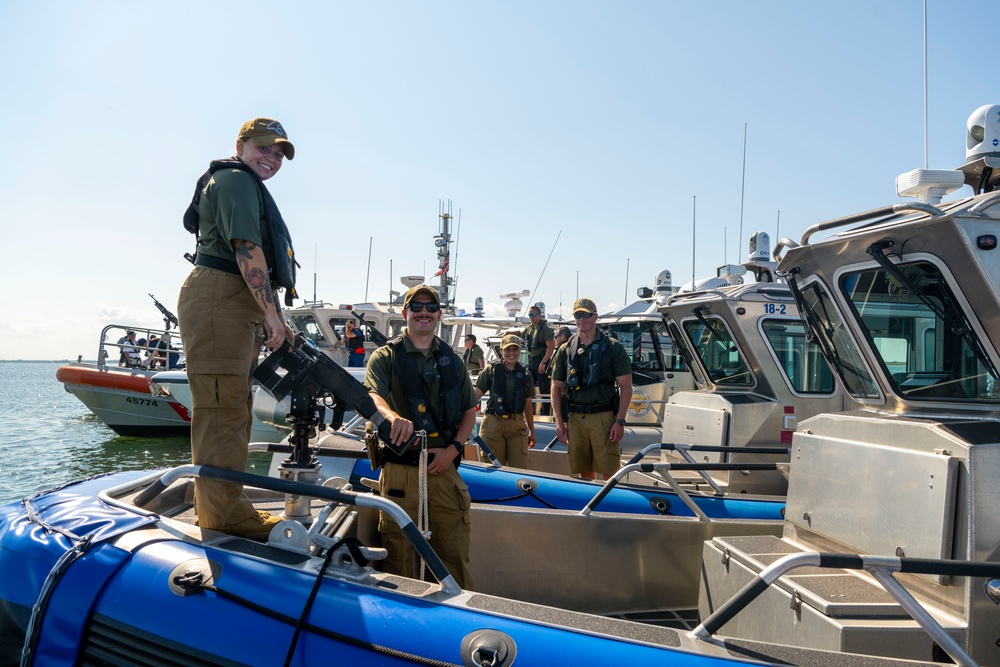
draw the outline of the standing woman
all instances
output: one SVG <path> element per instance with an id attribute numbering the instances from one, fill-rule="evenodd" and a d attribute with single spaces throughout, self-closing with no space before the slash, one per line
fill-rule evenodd
<path id="1" fill-rule="evenodd" d="M 503 337 L 501 345 L 502 359 L 486 366 L 478 378 L 476 384 L 476 394 L 480 399 L 486 392 L 490 394 L 480 432 L 481 436 L 501 464 L 519 468 L 529 468 L 528 450 L 535 446 L 532 400 L 535 389 L 529 369 L 518 361 L 523 342 L 517 335 L 509 334 Z"/>
<path id="2" fill-rule="evenodd" d="M 184 220 L 197 219 L 198 243 L 194 268 L 179 291 L 178 314 L 193 402 L 191 445 L 193 463 L 245 472 L 252 420 L 252 375 L 263 343 L 273 350 L 294 337 L 281 312 L 277 288 L 286 289 L 286 306 L 294 298 L 295 265 L 290 236 L 274 201 L 264 185 L 295 152 L 280 122 L 258 117 L 244 124 L 238 133 L 235 157 L 213 161 L 196 188 L 195 196 Z M 239 483 L 195 479 L 195 503 L 199 527 L 255 538 L 266 538 L 280 518 L 255 510 Z"/>

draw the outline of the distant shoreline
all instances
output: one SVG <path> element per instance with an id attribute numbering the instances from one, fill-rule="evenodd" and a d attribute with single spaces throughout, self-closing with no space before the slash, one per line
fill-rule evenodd
<path id="1" fill-rule="evenodd" d="M 67 359 L 43 360 L 15 359 L 0 359 L 0 363 L 74 363 L 76 360 Z M 89 360 L 84 360 L 82 361 L 86 362 Z"/>

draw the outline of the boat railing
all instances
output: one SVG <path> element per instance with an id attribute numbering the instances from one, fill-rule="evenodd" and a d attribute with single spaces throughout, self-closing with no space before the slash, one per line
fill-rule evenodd
<path id="1" fill-rule="evenodd" d="M 788 457 L 791 449 L 787 447 L 737 447 L 665 443 L 655 443 L 645 447 L 637 453 L 629 460 L 628 464 L 638 463 L 642 458 L 654 452 L 671 451 L 676 452 L 688 463 L 694 465 L 699 464 L 689 452 L 732 454 L 759 454 L 783 456 Z M 704 470 L 698 469 L 696 473 L 717 493 L 722 493 L 721 489 L 713 478 Z"/>
<path id="2" fill-rule="evenodd" d="M 101 368 L 120 365 L 127 368 L 152 369 L 158 364 L 164 369 L 182 367 L 179 363 L 170 364 L 170 357 L 176 355 L 175 359 L 180 360 L 183 356 L 183 349 L 179 332 L 162 329 L 116 324 L 111 324 L 104 327 L 101 334 L 97 356 L 97 365 Z M 150 345 L 148 341 L 154 337 L 161 339 L 168 333 L 171 337 L 169 349 L 159 348 L 156 344 Z M 127 331 L 134 331 L 136 340 L 146 340 L 144 344 L 118 342 L 127 337 Z M 129 355 L 125 351 L 127 347 L 137 351 L 138 361 L 128 359 Z M 120 363 L 124 359 L 126 364 Z"/>
<path id="3" fill-rule="evenodd" d="M 998 601 L 988 594 L 1000 586 L 1000 562 L 961 561 L 853 554 L 806 552 L 782 557 L 756 574 L 742 589 L 701 622 L 690 634 L 697 640 L 707 640 L 750 604 L 781 577 L 792 570 L 805 566 L 836 569 L 862 570 L 870 574 L 957 664 L 966 667 L 978 667 L 976 663 L 962 647 L 892 574 L 897 572 L 902 573 L 962 577 L 986 577 L 986 595 L 993 601 Z"/>
<path id="4" fill-rule="evenodd" d="M 668 484 L 681 500 L 700 521 L 709 522 L 710 518 L 676 479 L 669 472 L 674 471 L 738 471 L 761 470 L 778 470 L 778 465 L 774 463 L 711 463 L 707 462 L 675 463 L 659 461 L 661 462 L 643 462 L 627 463 L 608 479 L 597 493 L 579 513 L 584 516 L 589 516 L 617 485 L 631 472 L 655 473 Z M 653 445 L 649 447 L 659 447 L 659 445 Z M 750 448 L 740 448 L 744 451 Z"/>
<path id="5" fill-rule="evenodd" d="M 453 595 L 462 592 L 460 587 L 422 533 L 402 508 L 391 501 L 371 493 L 362 493 L 291 480 L 258 475 L 211 466 L 190 464 L 176 467 L 102 493 L 101 499 L 120 507 L 129 508 L 128 504 L 117 500 L 116 496 L 123 495 L 148 482 L 147 486 L 134 497 L 132 501 L 135 507 L 142 510 L 179 478 L 196 478 L 235 483 L 248 487 L 257 488 L 285 494 L 315 498 L 379 511 L 396 523 L 442 587 L 443 591 Z"/>
<path id="6" fill-rule="evenodd" d="M 934 205 L 918 202 L 903 202 L 855 214 L 818 223 L 809 227 L 803 234 L 798 245 L 786 238 L 781 238 L 776 245 L 772 254 L 774 260 L 780 263 L 782 258 L 781 253 L 782 248 L 795 247 L 808 244 L 810 239 L 815 233 L 866 221 L 879 219 L 879 224 L 902 218 L 911 213 L 920 212 L 926 213 L 934 217 L 939 217 L 945 215 L 944 211 Z"/>

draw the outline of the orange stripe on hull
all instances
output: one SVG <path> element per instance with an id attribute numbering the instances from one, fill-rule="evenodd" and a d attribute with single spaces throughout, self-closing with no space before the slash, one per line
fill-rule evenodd
<path id="1" fill-rule="evenodd" d="M 135 374 L 125 370 L 109 369 L 102 370 L 79 366 L 60 366 L 56 373 L 57 379 L 65 384 L 71 384 L 124 390 L 144 394 L 151 394 L 149 377 L 143 374 Z"/>

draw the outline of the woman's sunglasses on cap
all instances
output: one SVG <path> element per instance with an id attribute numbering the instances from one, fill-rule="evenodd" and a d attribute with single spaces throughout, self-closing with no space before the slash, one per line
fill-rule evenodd
<path id="1" fill-rule="evenodd" d="M 440 304 L 433 302 L 425 302 L 413 301 L 406 307 L 412 312 L 417 313 L 421 312 L 426 308 L 427 312 L 432 313 L 438 312 L 440 308 Z"/>

